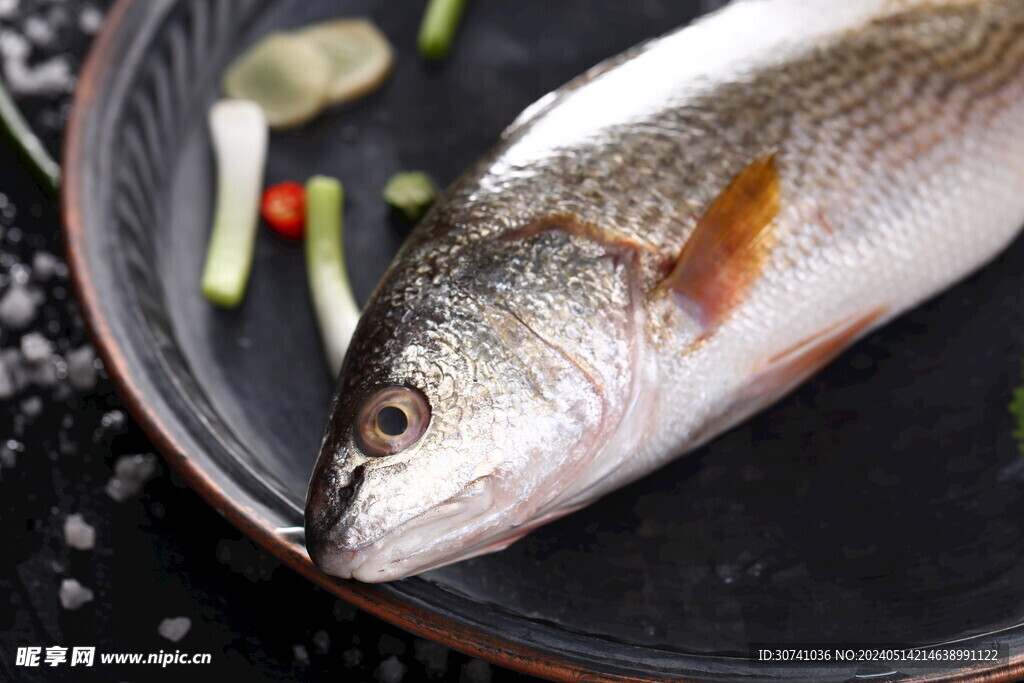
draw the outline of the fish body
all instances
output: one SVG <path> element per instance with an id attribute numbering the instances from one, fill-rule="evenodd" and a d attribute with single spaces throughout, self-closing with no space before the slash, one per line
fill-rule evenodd
<path id="1" fill-rule="evenodd" d="M 597 67 L 523 112 L 494 149 L 456 182 L 408 239 L 370 299 L 347 356 L 306 502 L 307 547 L 314 562 L 327 573 L 370 582 L 392 580 L 504 547 L 541 524 L 573 511 L 694 448 L 783 396 L 861 336 L 979 268 L 1002 250 L 1024 225 L 1024 1 L 1012 0 L 738 0 L 713 15 Z"/>

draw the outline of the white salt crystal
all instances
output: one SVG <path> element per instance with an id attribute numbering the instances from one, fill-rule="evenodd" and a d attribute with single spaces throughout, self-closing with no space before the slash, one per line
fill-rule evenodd
<path id="1" fill-rule="evenodd" d="M 31 332 L 24 335 L 21 340 L 20 345 L 22 356 L 26 362 L 33 363 L 38 363 L 49 359 L 53 350 L 53 343 L 38 332 Z"/>
<path id="2" fill-rule="evenodd" d="M 52 5 L 46 13 L 46 20 L 52 31 L 57 32 L 69 24 L 71 18 L 71 14 L 65 5 L 65 0 L 50 0 Z"/>
<path id="3" fill-rule="evenodd" d="M 12 468 L 16 466 L 17 460 L 17 451 L 10 447 L 9 443 L 0 446 L 0 466 L 8 468 Z"/>
<path id="4" fill-rule="evenodd" d="M 312 637 L 313 643 L 318 654 L 328 654 L 330 647 L 330 637 L 327 631 L 321 629 L 314 633 Z"/>
<path id="5" fill-rule="evenodd" d="M 57 366 L 52 362 L 41 362 L 43 363 L 27 364 L 23 366 L 24 374 L 24 380 L 26 384 L 32 384 L 44 388 L 53 386 L 58 381 L 58 375 Z"/>
<path id="6" fill-rule="evenodd" d="M 25 363 L 19 348 L 14 347 L 0 350 L 0 359 L 10 376 L 16 391 L 24 387 L 28 382 L 27 373 L 28 367 Z"/>
<path id="7" fill-rule="evenodd" d="M 30 324 L 36 316 L 39 302 L 36 296 L 25 287 L 21 286 L 12 286 L 0 299 L 0 326 L 10 329 L 19 330 Z"/>
<path id="8" fill-rule="evenodd" d="M 32 42 L 37 45 L 48 45 L 54 40 L 54 32 L 53 28 L 46 20 L 41 17 L 33 15 L 26 18 L 22 27 L 25 36 Z"/>
<path id="9" fill-rule="evenodd" d="M 59 262 L 56 256 L 46 251 L 38 251 L 33 255 L 32 268 L 33 272 L 36 279 L 41 282 L 48 282 L 56 273 Z"/>
<path id="10" fill-rule="evenodd" d="M 381 662 L 376 668 L 374 672 L 374 678 L 381 683 L 399 683 L 404 679 L 407 668 L 399 659 L 396 655 L 392 655 Z"/>
<path id="11" fill-rule="evenodd" d="M 0 0 L 0 19 L 12 19 L 16 14 L 21 0 Z"/>
<path id="12" fill-rule="evenodd" d="M 155 456 L 150 453 L 119 457 L 115 464 L 115 476 L 110 479 L 105 488 L 107 495 L 119 503 L 139 494 L 146 482 L 156 474 L 158 469 Z"/>
<path id="13" fill-rule="evenodd" d="M 104 488 L 105 493 L 112 499 L 118 502 L 123 502 L 128 499 L 133 495 L 125 486 L 122 481 L 114 477 L 108 481 Z"/>
<path id="14" fill-rule="evenodd" d="M 0 400 L 8 399 L 15 395 L 18 390 L 18 386 L 14 378 L 9 370 L 4 356 L 0 353 Z"/>
<path id="15" fill-rule="evenodd" d="M 78 23 L 80 30 L 88 35 L 94 34 L 98 32 L 104 19 L 103 13 L 97 8 L 93 6 L 87 6 L 80 12 Z"/>
<path id="16" fill-rule="evenodd" d="M 63 529 L 65 542 L 69 547 L 79 550 L 85 551 L 93 549 L 95 545 L 95 529 L 85 521 L 83 517 L 77 513 L 73 513 L 66 518 Z"/>
<path id="17" fill-rule="evenodd" d="M 43 403 L 41 398 L 37 396 L 33 396 L 23 400 L 20 404 L 20 408 L 23 416 L 29 419 L 33 419 L 41 414 L 43 409 Z"/>
<path id="18" fill-rule="evenodd" d="M 448 665 L 449 649 L 442 644 L 426 640 L 416 640 L 414 643 L 414 656 L 424 667 L 425 671 L 429 676 L 438 677 L 442 675 L 446 672 Z"/>
<path id="19" fill-rule="evenodd" d="M 157 472 L 158 468 L 156 458 L 153 454 L 135 454 L 135 455 L 119 457 L 115 464 L 115 475 L 123 480 L 143 484 L 153 477 Z"/>
<path id="20" fill-rule="evenodd" d="M 74 86 L 74 79 L 71 67 L 67 57 L 58 55 L 32 66 L 19 59 L 11 59 L 4 62 L 4 71 L 9 87 L 14 94 L 23 95 L 54 95 L 72 91 Z"/>
<path id="21" fill-rule="evenodd" d="M 31 269 L 26 265 L 22 263 L 15 263 L 10 268 L 10 275 L 13 282 L 17 284 L 24 285 L 28 283 L 31 275 Z"/>
<path id="22" fill-rule="evenodd" d="M 5 30 L 0 32 L 0 56 L 9 61 L 22 61 L 26 59 L 31 51 L 31 47 L 28 41 L 21 35 L 15 31 Z"/>
<path id="23" fill-rule="evenodd" d="M 191 627 L 191 620 L 187 617 L 177 617 L 173 618 L 166 618 L 162 620 L 158 627 L 158 634 L 163 637 L 173 642 L 179 642 L 187 634 Z"/>
<path id="24" fill-rule="evenodd" d="M 346 668 L 354 668 L 360 664 L 362 660 L 362 652 L 357 648 L 353 647 L 345 650 L 342 654 L 343 662 Z"/>
<path id="25" fill-rule="evenodd" d="M 59 597 L 62 607 L 67 610 L 76 610 L 94 599 L 94 595 L 93 591 L 83 586 L 76 580 L 72 578 L 62 580 L 59 590 Z"/>
<path id="26" fill-rule="evenodd" d="M 72 386 L 79 391 L 88 391 L 94 388 L 97 380 L 95 362 L 96 358 L 92 346 L 86 345 L 70 351 L 66 355 L 68 378 Z"/>

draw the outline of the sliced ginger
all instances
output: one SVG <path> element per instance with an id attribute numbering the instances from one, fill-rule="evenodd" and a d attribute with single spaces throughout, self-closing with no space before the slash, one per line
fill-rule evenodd
<path id="1" fill-rule="evenodd" d="M 223 81 L 224 90 L 231 97 L 252 100 L 262 107 L 272 128 L 279 129 L 302 125 L 317 116 L 326 106 L 351 101 L 376 90 L 385 81 L 393 62 L 393 51 L 387 39 L 373 23 L 366 19 L 337 19 L 316 24 L 297 31 L 272 33 L 254 45 L 228 68 Z"/>

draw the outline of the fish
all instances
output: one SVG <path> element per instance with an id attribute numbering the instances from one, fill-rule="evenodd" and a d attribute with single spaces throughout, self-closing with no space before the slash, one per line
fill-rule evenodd
<path id="1" fill-rule="evenodd" d="M 345 359 L 306 500 L 305 527 L 308 555 L 323 573 L 364 582 L 394 581 L 506 547 L 538 527 L 567 515 L 696 448 L 786 395 L 861 337 L 982 267 L 1007 246 L 1024 224 L 1024 1 L 1014 0 L 736 0 L 713 14 L 601 64 L 529 107 L 503 134 L 493 149 L 458 178 L 410 235 L 370 298 Z"/>

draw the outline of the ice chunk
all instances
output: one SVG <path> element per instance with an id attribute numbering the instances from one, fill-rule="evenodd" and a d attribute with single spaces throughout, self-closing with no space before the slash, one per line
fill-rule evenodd
<path id="1" fill-rule="evenodd" d="M 31 332 L 24 335 L 21 340 L 20 344 L 22 356 L 26 362 L 33 363 L 39 363 L 50 358 L 53 350 L 53 343 L 37 332 Z"/>
<path id="2" fill-rule="evenodd" d="M 108 482 L 105 488 L 107 495 L 119 503 L 139 494 L 147 481 L 157 474 L 158 468 L 155 456 L 151 454 L 137 454 L 129 456 L 122 456 L 115 462 L 115 475 Z"/>
<path id="3" fill-rule="evenodd" d="M 66 518 L 63 529 L 65 541 L 66 545 L 75 549 L 85 551 L 93 549 L 95 545 L 95 529 L 85 521 L 83 517 L 77 513 L 73 513 Z"/>
<path id="4" fill-rule="evenodd" d="M 374 672 L 374 678 L 381 683 L 400 683 L 404 679 L 407 668 L 399 659 L 396 655 L 392 655 L 381 662 L 376 668 Z"/>
<path id="5" fill-rule="evenodd" d="M 97 380 L 95 363 L 96 359 L 92 346 L 86 345 L 76 349 L 69 351 L 66 356 L 68 376 L 71 386 L 80 391 L 89 391 L 95 387 Z"/>
<path id="6" fill-rule="evenodd" d="M 59 597 L 62 607 L 67 610 L 76 610 L 94 599 L 94 595 L 93 591 L 85 587 L 76 580 L 72 578 L 67 578 L 61 582 L 59 590 Z"/>
<path id="7" fill-rule="evenodd" d="M 187 617 L 175 617 L 173 618 L 166 618 L 162 620 L 158 627 L 158 634 L 163 637 L 175 643 L 181 641 L 191 628 L 191 620 Z"/>
<path id="8" fill-rule="evenodd" d="M 18 330 L 23 329 L 35 319 L 40 301 L 27 287 L 15 285 L 9 288 L 0 300 L 0 325 L 7 329 Z"/>

